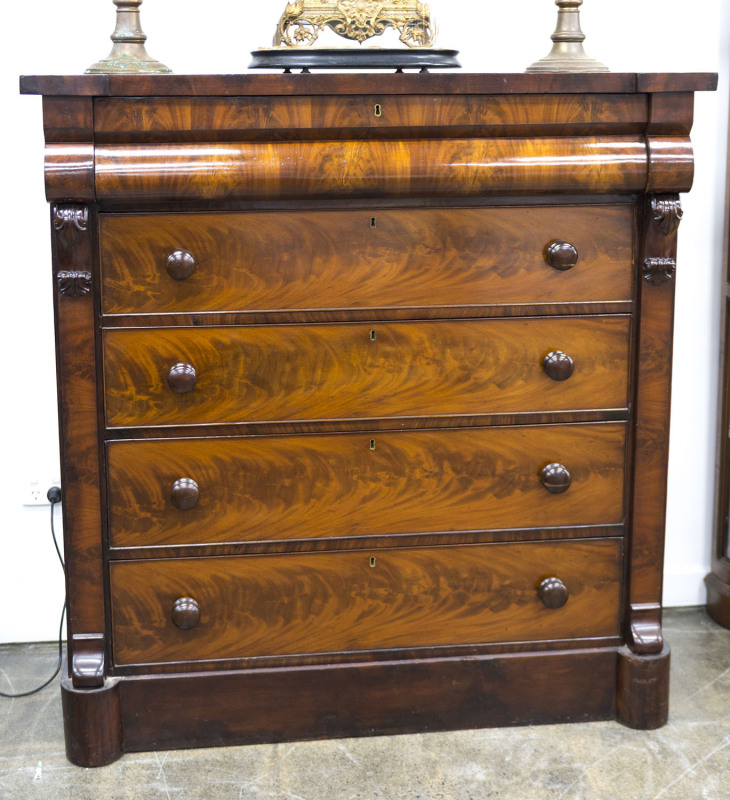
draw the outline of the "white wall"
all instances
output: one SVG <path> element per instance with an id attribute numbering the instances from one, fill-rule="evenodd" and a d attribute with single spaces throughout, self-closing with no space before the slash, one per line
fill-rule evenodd
<path id="1" fill-rule="evenodd" d="M 114 18 L 112 0 L 34 0 L 4 4 L 0 80 L 4 123 L 0 126 L 3 190 L 1 196 L 3 290 L 0 410 L 2 425 L 0 481 L 0 642 L 47 640 L 55 638 L 62 599 L 62 579 L 48 531 L 48 508 L 23 508 L 21 502 L 22 489 L 31 478 L 57 475 L 58 460 L 48 210 L 43 198 L 41 98 L 18 96 L 18 74 L 76 74 L 108 53 Z M 587 0 L 582 10 L 588 52 L 616 71 L 720 71 L 719 93 L 698 95 L 694 139 L 697 155 L 695 188 L 685 200 L 685 220 L 680 228 L 674 388 L 665 602 L 670 606 L 703 603 L 702 578 L 709 568 L 711 534 L 719 322 L 728 98 L 728 38 L 730 10 L 729 0 L 706 0 L 700 11 L 684 0 L 624 4 Z M 234 73 L 246 70 L 250 50 L 269 43 L 285 0 L 262 3 L 225 0 L 146 0 L 141 11 L 150 53 L 180 73 Z M 556 18 L 552 0 L 514 0 L 508 4 L 478 0 L 434 0 L 443 46 L 460 49 L 466 71 L 518 72 L 548 51 Z"/>

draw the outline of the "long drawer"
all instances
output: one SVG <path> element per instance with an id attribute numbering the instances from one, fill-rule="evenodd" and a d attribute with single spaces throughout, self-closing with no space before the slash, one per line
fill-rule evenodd
<path id="1" fill-rule="evenodd" d="M 109 515 L 111 546 L 120 547 L 315 538 L 622 523 L 624 516 L 624 423 L 564 425 L 298 436 L 114 442 L 108 444 Z M 557 494 L 545 488 L 542 473 L 547 464 L 560 464 L 567 471 L 570 486 Z"/>
<path id="2" fill-rule="evenodd" d="M 306 212 L 125 215 L 101 215 L 102 310 L 108 314 L 247 310 L 376 308 L 616 301 L 631 300 L 633 288 L 633 208 L 628 206 L 480 208 Z M 576 250 L 577 265 L 565 270 L 550 266 L 549 246 L 557 240 Z"/>
<path id="3" fill-rule="evenodd" d="M 107 424 L 112 427 L 284 420 L 353 419 L 407 416 L 526 412 L 627 407 L 630 320 L 628 316 L 599 316 L 593 317 L 442 321 L 436 322 L 139 329 L 109 329 L 104 333 L 104 383 Z M 573 361 L 573 373 L 550 377 L 545 357 L 561 352 Z"/>
<path id="4" fill-rule="evenodd" d="M 114 661 L 119 665 L 424 647 L 618 636 L 621 562 L 621 540 L 605 540 L 360 551 L 114 563 L 110 564 Z M 547 607 L 538 590 L 547 578 L 557 578 L 565 588 L 549 592 L 548 603 L 568 597 L 562 608 Z"/>

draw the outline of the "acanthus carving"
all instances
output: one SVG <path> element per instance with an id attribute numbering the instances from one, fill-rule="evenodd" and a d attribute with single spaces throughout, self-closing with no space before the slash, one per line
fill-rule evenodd
<path id="1" fill-rule="evenodd" d="M 657 196 L 652 198 L 651 207 L 654 220 L 657 222 L 662 233 L 668 236 L 675 234 L 683 217 L 683 211 L 681 206 L 681 202 L 678 195 L 671 195 L 667 196 Z"/>
<path id="2" fill-rule="evenodd" d="M 60 270 L 57 275 L 57 281 L 59 289 L 62 295 L 73 297 L 86 295 L 90 293 L 92 286 L 92 278 L 91 273 L 87 271 L 67 270 Z"/>
<path id="3" fill-rule="evenodd" d="M 655 285 L 659 285 L 665 282 L 673 279 L 676 269 L 676 260 L 669 258 L 646 258 L 643 264 L 643 279 Z"/>
<path id="4" fill-rule="evenodd" d="M 84 206 L 75 206 L 71 205 L 63 206 L 55 205 L 53 211 L 53 224 L 56 231 L 61 231 L 68 225 L 72 225 L 79 231 L 84 233 L 87 229 L 89 215 L 88 207 Z"/>
<path id="5" fill-rule="evenodd" d="M 400 41 L 411 47 L 428 47 L 434 42 L 434 31 L 428 6 L 418 0 L 297 0 L 287 5 L 279 23 L 274 42 L 275 46 L 301 47 L 313 44 L 327 26 L 339 36 L 362 43 L 369 38 L 381 35 L 391 26 L 400 33 Z"/>

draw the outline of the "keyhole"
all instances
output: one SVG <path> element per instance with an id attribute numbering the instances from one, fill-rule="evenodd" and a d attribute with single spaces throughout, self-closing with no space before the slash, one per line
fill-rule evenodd
<path id="1" fill-rule="evenodd" d="M 375 104 L 374 108 L 374 112 L 376 117 L 381 117 L 382 115 L 382 108 L 380 104 Z"/>
<path id="2" fill-rule="evenodd" d="M 375 440 L 373 439 L 371 439 L 369 445 L 369 449 L 373 452 L 376 448 Z"/>
<path id="3" fill-rule="evenodd" d="M 376 341 L 376 331 L 374 330 L 370 330 L 369 334 L 369 338 L 372 342 Z"/>
<path id="4" fill-rule="evenodd" d="M 372 569 L 373 568 L 376 566 L 376 557 L 372 556 L 371 556 L 369 560 L 369 565 Z"/>
<path id="5" fill-rule="evenodd" d="M 370 227 L 372 228 L 376 228 L 377 224 L 376 217 L 371 217 L 370 222 Z"/>

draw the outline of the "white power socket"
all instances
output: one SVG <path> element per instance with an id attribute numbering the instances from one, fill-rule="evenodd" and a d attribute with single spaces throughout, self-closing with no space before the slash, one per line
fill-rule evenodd
<path id="1" fill-rule="evenodd" d="M 26 486 L 25 492 L 22 504 L 24 506 L 43 506 L 50 505 L 47 495 L 49 489 L 55 486 L 60 488 L 61 484 L 60 478 L 52 480 L 31 480 Z"/>

